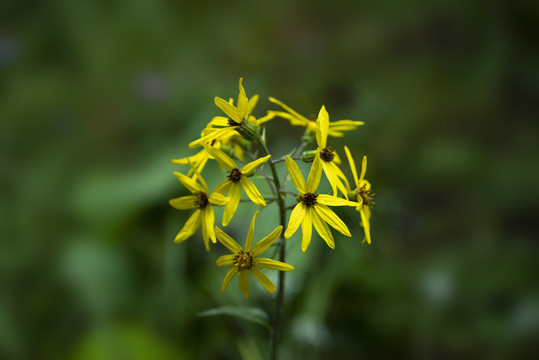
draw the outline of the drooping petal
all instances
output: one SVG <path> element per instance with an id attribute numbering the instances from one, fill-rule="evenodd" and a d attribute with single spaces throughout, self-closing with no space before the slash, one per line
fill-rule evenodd
<path id="1" fill-rule="evenodd" d="M 306 211 L 306 206 L 302 203 L 298 203 L 295 207 L 291 213 L 287 229 L 286 228 L 285 235 L 284 235 L 286 239 L 290 238 L 296 231 L 304 219 Z"/>
<path id="2" fill-rule="evenodd" d="M 220 193 L 216 192 L 214 192 L 208 196 L 208 200 L 210 203 L 210 204 L 218 206 L 224 206 L 228 203 L 229 199 L 229 198 L 225 196 Z"/>
<path id="3" fill-rule="evenodd" d="M 233 183 L 230 189 L 229 195 L 228 196 L 229 200 L 225 207 L 223 215 L 222 225 L 227 226 L 233 217 L 236 211 L 241 198 L 242 187 L 240 183 Z"/>
<path id="4" fill-rule="evenodd" d="M 274 293 L 276 290 L 275 286 L 271 280 L 260 270 L 256 268 L 252 268 L 251 271 L 253 275 L 258 281 L 266 290 L 269 293 Z"/>
<path id="5" fill-rule="evenodd" d="M 243 115 L 239 110 L 239 109 L 235 107 L 231 104 L 223 99 L 218 97 L 214 98 L 215 105 L 219 107 L 226 114 L 236 122 L 240 124 L 243 119 Z"/>
<path id="6" fill-rule="evenodd" d="M 189 195 L 171 199 L 169 200 L 169 204 L 173 207 L 179 210 L 184 210 L 191 209 L 196 207 L 194 202 L 195 200 L 195 196 L 193 195 Z"/>
<path id="7" fill-rule="evenodd" d="M 325 173 L 332 188 L 333 193 L 333 197 L 338 195 L 337 190 L 337 186 L 338 178 L 336 174 L 331 171 L 331 163 L 326 162 L 322 160 L 322 165 L 324 173 Z"/>
<path id="8" fill-rule="evenodd" d="M 338 197 L 325 194 L 319 194 L 317 198 L 317 203 L 330 206 L 353 206 L 358 207 L 359 203 L 343 199 Z M 362 202 L 362 200 L 360 196 L 358 201 Z"/>
<path id="9" fill-rule="evenodd" d="M 242 176 L 240 181 L 244 188 L 247 195 L 251 200 L 254 203 L 258 206 L 262 207 L 266 207 L 266 203 L 264 199 L 256 187 L 253 183 L 248 177 L 244 176 Z M 241 190 L 241 185 L 240 188 Z"/>
<path id="10" fill-rule="evenodd" d="M 195 193 L 199 191 L 204 193 L 204 191 L 203 187 L 187 176 L 178 172 L 174 172 L 174 174 L 182 184 L 182 185 L 186 187 L 190 192 Z"/>
<path id="11" fill-rule="evenodd" d="M 324 106 L 322 106 L 319 113 L 318 117 L 316 121 L 317 125 L 316 137 L 318 145 L 321 149 L 325 148 L 327 143 L 327 139 L 329 127 L 329 116 Z"/>
<path id="12" fill-rule="evenodd" d="M 256 257 L 261 254 L 269 248 L 277 239 L 281 235 L 283 227 L 279 226 L 267 236 L 265 237 L 261 240 L 254 246 L 252 251 L 251 253 L 253 257 Z"/>
<path id="13" fill-rule="evenodd" d="M 314 208 L 317 214 L 321 218 L 331 226 L 346 236 L 351 237 L 350 231 L 346 225 L 330 208 L 325 205 L 317 204 Z"/>
<path id="14" fill-rule="evenodd" d="M 216 261 L 216 264 L 218 267 L 230 265 L 234 264 L 236 259 L 236 255 L 230 254 L 228 255 L 223 255 L 219 257 Z"/>
<path id="15" fill-rule="evenodd" d="M 224 194 L 228 193 L 229 192 L 231 187 L 234 184 L 227 178 L 218 185 L 215 189 L 215 193 Z"/>
<path id="16" fill-rule="evenodd" d="M 237 167 L 233 160 L 225 153 L 221 150 L 216 148 L 216 147 L 205 145 L 205 147 L 210 154 L 223 166 L 229 170 L 231 170 Z"/>
<path id="17" fill-rule="evenodd" d="M 267 258 L 257 258 L 256 261 L 256 266 L 267 269 L 285 271 L 293 271 L 295 268 L 292 266 L 283 262 L 282 262 Z"/>
<path id="18" fill-rule="evenodd" d="M 190 217 L 186 222 L 184 226 L 177 235 L 175 239 L 175 243 L 180 243 L 192 236 L 200 226 L 202 219 L 202 212 L 198 208 Z"/>
<path id="19" fill-rule="evenodd" d="M 286 166 L 290 175 L 290 179 L 291 178 L 294 185 L 299 192 L 304 193 L 306 192 L 306 186 L 305 181 L 302 174 L 301 173 L 297 164 L 291 157 L 287 156 L 285 158 Z"/>
<path id="20" fill-rule="evenodd" d="M 218 227 L 216 225 L 215 229 L 215 233 L 218 240 L 233 253 L 236 254 L 242 251 L 242 249 L 240 245 L 233 239 L 227 234 Z"/>
<path id="21" fill-rule="evenodd" d="M 250 271 L 246 270 L 244 270 L 239 273 L 239 288 L 246 298 L 249 298 L 249 277 Z"/>
<path id="22" fill-rule="evenodd" d="M 323 169 L 322 161 L 320 157 L 319 151 L 317 151 L 314 160 L 312 164 L 307 182 L 306 188 L 306 192 L 310 193 L 314 193 L 318 187 Z"/>
<path id="23" fill-rule="evenodd" d="M 238 269 L 236 266 L 232 265 L 225 276 L 221 289 L 221 292 L 224 292 L 226 288 L 234 276 L 238 273 Z"/>
<path id="24" fill-rule="evenodd" d="M 267 155 L 267 156 L 257 159 L 243 166 L 240 170 L 242 173 L 246 174 L 254 170 L 267 161 L 271 156 L 272 155 Z"/>
<path id="25" fill-rule="evenodd" d="M 329 162 L 331 163 L 326 163 L 327 167 L 327 170 L 326 175 L 331 172 L 333 180 L 336 186 L 347 199 L 348 199 L 348 193 L 347 188 L 342 182 L 339 178 L 345 178 L 343 173 L 342 172 L 334 162 Z M 334 192 L 334 195 L 337 196 L 337 192 Z M 328 178 L 329 180 L 329 175 Z"/>
<path id="26" fill-rule="evenodd" d="M 302 239 L 301 248 L 304 253 L 307 249 L 310 243 L 312 236 L 312 213 L 315 211 L 308 207 L 304 218 L 302 224 Z"/>
<path id="27" fill-rule="evenodd" d="M 188 162 L 191 168 L 191 171 L 194 172 L 195 176 L 194 175 L 193 180 L 198 180 L 203 188 L 205 193 L 208 193 L 209 191 L 208 187 L 205 181 L 201 175 L 200 174 L 198 170 L 195 166 L 191 161 L 192 160 L 188 160 Z"/>
<path id="28" fill-rule="evenodd" d="M 335 243 L 333 237 L 329 228 L 325 221 L 322 220 L 315 211 L 312 212 L 313 218 L 313 224 L 315 228 L 318 233 L 325 241 L 328 246 L 333 249 L 335 248 Z"/>
<path id="29" fill-rule="evenodd" d="M 362 218 L 362 224 L 364 228 L 365 235 L 365 239 L 369 245 L 370 243 L 371 245 L 370 225 L 369 220 L 366 213 L 364 209 L 370 209 L 366 206 L 363 206 L 360 210 L 361 220 Z"/>
<path id="30" fill-rule="evenodd" d="M 362 182 L 360 181 L 363 180 L 366 172 L 367 166 L 367 156 L 364 156 L 362 162 L 362 168 L 360 177 L 358 182 Z"/>
<path id="31" fill-rule="evenodd" d="M 255 213 L 251 222 L 246 241 L 245 247 L 245 251 L 247 252 L 251 250 L 253 239 L 254 233 L 255 223 L 260 211 L 257 210 Z"/>
<path id="32" fill-rule="evenodd" d="M 348 148 L 345 145 L 345 150 L 349 163 L 355 183 L 356 186 L 358 186 L 359 180 L 357 173 L 356 168 L 353 157 L 352 156 Z"/>
<path id="33" fill-rule="evenodd" d="M 202 214 L 202 231 L 203 239 L 205 247 L 208 252 L 210 251 L 209 240 L 209 236 L 208 229 L 206 225 L 206 220 L 204 212 L 204 210 L 201 210 Z"/>
<path id="34" fill-rule="evenodd" d="M 291 114 L 295 116 L 298 120 L 303 122 L 303 126 L 304 126 L 310 122 L 307 118 L 301 115 L 291 108 L 286 105 L 280 101 L 272 97 L 269 97 L 269 100 L 274 103 L 280 106 L 290 113 Z"/>
<path id="35" fill-rule="evenodd" d="M 206 228 L 209 238 L 213 241 L 211 242 L 216 243 L 216 240 L 214 228 L 215 217 L 213 208 L 211 205 L 207 205 L 204 209 L 204 225 Z"/>

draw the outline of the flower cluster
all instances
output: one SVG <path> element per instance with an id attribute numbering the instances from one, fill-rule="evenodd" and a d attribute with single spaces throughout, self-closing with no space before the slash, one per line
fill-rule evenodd
<path id="1" fill-rule="evenodd" d="M 359 212 L 365 235 L 364 241 L 371 243 L 370 224 L 371 208 L 374 203 L 370 182 L 365 179 L 367 159 L 364 155 L 359 178 L 353 157 L 348 147 L 344 147 L 353 179 L 352 185 L 342 170 L 341 159 L 329 139 L 336 137 L 343 137 L 345 131 L 353 130 L 364 123 L 360 121 L 342 120 L 331 122 L 326 108 L 322 106 L 317 117 L 309 119 L 301 115 L 277 99 L 270 97 L 271 102 L 280 106 L 285 111 L 269 110 L 264 117 L 256 118 L 252 113 L 258 101 L 258 94 L 248 98 L 240 78 L 237 102 L 216 97 L 215 104 L 226 116 L 215 116 L 201 132 L 200 138 L 191 142 L 188 147 L 201 149 L 193 156 L 172 160 L 174 164 L 189 165 L 186 174 L 174 172 L 179 181 L 192 194 L 169 200 L 171 207 L 181 210 L 195 209 L 175 238 L 175 243 L 180 243 L 193 236 L 201 226 L 205 250 L 210 251 L 210 242 L 223 244 L 232 253 L 218 257 L 216 266 L 229 266 L 221 290 L 225 289 L 235 275 L 239 274 L 239 287 L 244 296 L 249 297 L 249 277 L 251 273 L 270 294 L 276 291 L 275 285 L 260 269 L 291 271 L 294 267 L 284 262 L 284 250 L 279 261 L 259 256 L 272 245 L 282 248 L 287 240 L 301 227 L 302 237 L 301 248 L 305 253 L 313 237 L 312 227 L 331 249 L 335 248 L 335 241 L 330 227 L 350 238 L 351 234 L 346 224 L 331 207 L 352 206 Z M 272 232 L 253 246 L 255 223 L 261 211 L 256 211 L 251 221 L 244 248 L 215 224 L 214 206 L 224 206 L 221 227 L 227 227 L 233 219 L 240 201 L 251 202 L 263 209 L 270 202 L 278 205 L 281 222 Z M 277 158 L 268 152 L 263 124 L 276 118 L 286 119 L 292 126 L 301 126 L 305 128 L 301 144 L 287 156 Z M 202 173 L 208 161 L 215 161 L 225 172 L 221 181 L 211 193 Z M 257 178 L 265 178 L 272 188 L 273 197 L 264 197 L 253 181 Z M 289 177 L 296 191 L 285 190 L 287 181 L 280 181 L 276 166 L 284 162 L 287 171 L 283 180 Z M 330 185 L 332 193 L 328 194 L 318 191 L 323 172 Z M 310 163 L 310 171 L 306 182 L 296 161 Z M 287 196 L 292 196 L 296 204 L 287 205 Z M 289 209 L 292 209 L 287 225 L 284 219 Z M 244 190 L 248 199 L 241 199 Z M 264 172 L 269 166 L 271 174 Z"/>

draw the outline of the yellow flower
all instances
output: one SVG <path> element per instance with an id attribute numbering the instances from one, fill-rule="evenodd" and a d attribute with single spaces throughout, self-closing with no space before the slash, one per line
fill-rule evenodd
<path id="1" fill-rule="evenodd" d="M 316 121 L 317 126 L 316 131 L 316 138 L 318 146 L 319 155 L 322 160 L 323 169 L 332 187 L 333 195 L 337 197 L 337 187 L 341 192 L 348 199 L 347 190 L 349 187 L 348 181 L 343 173 L 337 165 L 341 163 L 340 159 L 332 147 L 326 146 L 329 128 L 329 116 L 324 106 L 322 106 Z M 343 184 L 343 180 L 346 185 Z"/>
<path id="2" fill-rule="evenodd" d="M 193 166 L 189 171 L 187 175 L 188 177 L 192 176 L 192 179 L 196 181 L 197 179 L 197 172 L 201 173 L 205 165 L 209 159 L 213 159 L 213 157 L 208 153 L 206 149 L 203 149 L 196 154 L 192 156 L 178 159 L 172 159 L 172 163 L 181 165 L 192 164 Z"/>
<path id="3" fill-rule="evenodd" d="M 343 234 L 349 237 L 351 236 L 348 228 L 344 223 L 328 206 L 356 206 L 359 204 L 333 196 L 315 193 L 320 181 L 322 170 L 322 161 L 317 153 L 314 160 L 306 184 L 297 164 L 289 156 L 285 157 L 286 165 L 293 183 L 296 188 L 299 192 L 297 198 L 299 202 L 292 211 L 288 226 L 285 232 L 285 238 L 291 237 L 301 224 L 302 230 L 302 250 L 305 252 L 311 240 L 312 230 L 312 225 L 314 225 L 315 229 L 326 242 L 329 247 L 333 249 L 335 245 L 333 237 L 327 223 Z"/>
<path id="4" fill-rule="evenodd" d="M 184 226 L 177 235 L 175 239 L 175 243 L 180 243 L 192 236 L 202 224 L 202 233 L 205 246 L 207 251 L 209 251 L 209 239 L 216 244 L 216 239 L 214 229 L 214 223 L 215 217 L 212 205 L 223 206 L 229 202 L 229 199 L 220 193 L 216 193 L 209 194 L 207 185 L 196 169 L 192 166 L 193 171 L 196 173 L 197 177 L 202 185 L 199 184 L 194 180 L 183 174 L 176 172 L 173 173 L 178 179 L 193 195 L 179 197 L 169 200 L 170 205 L 179 210 L 196 209 L 187 221 Z"/>
<path id="5" fill-rule="evenodd" d="M 229 202 L 225 205 L 222 224 L 226 227 L 234 215 L 241 198 L 242 188 L 244 189 L 247 195 L 256 206 L 265 207 L 267 204 L 256 187 L 246 174 L 253 171 L 268 160 L 271 155 L 263 157 L 246 164 L 240 170 L 231 158 L 222 151 L 213 147 L 205 145 L 207 150 L 217 161 L 220 165 L 228 169 L 229 174 L 226 179 L 217 186 L 214 191 L 222 194 L 229 193 Z"/>
<path id="6" fill-rule="evenodd" d="M 278 116 L 286 119 L 290 121 L 291 125 L 298 126 L 302 126 L 315 133 L 317 128 L 316 119 L 309 119 L 301 115 L 280 101 L 270 96 L 269 100 L 285 109 L 288 112 L 276 111 L 269 111 L 267 116 Z M 341 137 L 344 135 L 343 131 L 355 130 L 359 125 L 364 125 L 363 121 L 341 120 L 329 123 L 328 135 L 334 137 Z"/>
<path id="7" fill-rule="evenodd" d="M 293 271 L 294 267 L 285 263 L 267 258 L 259 258 L 258 256 L 268 249 L 281 234 L 283 227 L 279 226 L 270 234 L 261 240 L 251 249 L 253 240 L 255 222 L 260 211 L 257 211 L 254 215 L 248 233 L 245 246 L 245 250 L 232 238 L 216 226 L 215 231 L 219 241 L 233 253 L 230 255 L 224 255 L 218 258 L 216 262 L 218 267 L 231 265 L 222 284 L 221 292 L 224 292 L 231 279 L 237 274 L 239 274 L 239 288 L 247 299 L 249 296 L 249 278 L 251 273 L 269 293 L 274 293 L 276 289 L 272 281 L 258 268 L 262 268 L 285 271 Z"/>
<path id="8" fill-rule="evenodd" d="M 371 244 L 370 226 L 370 221 L 371 213 L 370 208 L 374 203 L 373 199 L 374 193 L 371 194 L 371 183 L 364 178 L 366 172 L 367 162 L 367 157 L 364 155 L 362 162 L 362 167 L 360 177 L 358 178 L 354 160 L 348 148 L 345 145 L 345 151 L 348 158 L 356 186 L 355 192 L 357 197 L 358 203 L 356 210 L 360 212 L 362 221 L 361 224 L 364 228 L 365 234 L 364 242 Z"/>

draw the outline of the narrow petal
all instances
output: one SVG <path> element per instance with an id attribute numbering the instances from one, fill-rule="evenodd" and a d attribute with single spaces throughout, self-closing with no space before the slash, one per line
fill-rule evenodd
<path id="1" fill-rule="evenodd" d="M 200 226 L 202 219 L 202 213 L 198 208 L 190 217 L 186 222 L 184 226 L 177 235 L 175 239 L 175 243 L 180 243 L 192 236 Z"/>
<path id="2" fill-rule="evenodd" d="M 348 148 L 345 145 L 345 151 L 349 162 L 350 168 L 352 172 L 356 187 L 358 185 L 359 179 L 357 173 L 356 168 L 353 157 L 352 156 Z"/>
<path id="3" fill-rule="evenodd" d="M 307 118 L 301 115 L 291 108 L 286 105 L 280 101 L 272 97 L 269 97 L 269 100 L 274 103 L 280 106 L 290 113 L 291 114 L 292 114 L 300 120 L 305 122 L 303 123 L 308 123 L 309 121 Z"/>
<path id="4" fill-rule="evenodd" d="M 257 103 L 259 99 L 259 96 L 257 95 L 253 95 L 249 100 L 247 105 L 247 109 L 246 113 L 248 114 L 252 114 L 252 112 Z"/>
<path id="5" fill-rule="evenodd" d="M 247 111 L 248 101 L 245 91 L 244 86 L 243 88 L 242 82 L 243 78 L 240 78 L 239 83 L 239 91 L 238 100 L 237 104 L 238 110 L 242 115 L 242 117 L 246 115 Z"/>
<path id="6" fill-rule="evenodd" d="M 267 258 L 257 258 L 256 261 L 256 266 L 267 269 L 285 271 L 293 271 L 295 268 L 292 266 L 283 262 L 282 262 Z"/>
<path id="7" fill-rule="evenodd" d="M 322 161 L 319 154 L 318 150 L 313 162 L 311 168 L 307 182 L 306 188 L 306 192 L 313 193 L 315 192 L 318 186 L 320 181 L 323 168 Z"/>
<path id="8" fill-rule="evenodd" d="M 171 199 L 169 200 L 169 204 L 173 207 L 179 210 L 184 210 L 191 209 L 196 207 L 194 203 L 195 199 L 195 195 L 188 195 L 190 196 L 185 196 Z"/>
<path id="9" fill-rule="evenodd" d="M 256 257 L 261 254 L 265 251 L 278 239 L 282 232 L 283 226 L 279 226 L 267 236 L 265 237 L 261 240 L 254 246 L 252 251 L 251 253 L 253 257 Z"/>
<path id="10" fill-rule="evenodd" d="M 237 167 L 233 160 L 225 153 L 221 150 L 216 148 L 217 147 L 209 146 L 205 145 L 205 147 L 210 154 L 223 166 L 229 170 L 231 170 Z"/>
<path id="11" fill-rule="evenodd" d="M 308 126 L 310 122 L 308 119 L 304 118 L 303 117 L 299 118 L 298 117 L 288 113 L 279 111 L 268 111 L 268 116 L 272 115 L 272 118 L 276 116 L 289 120 L 290 124 L 294 126 L 299 126 L 308 127 Z"/>
<path id="12" fill-rule="evenodd" d="M 335 171 L 344 184 L 346 193 L 345 191 L 343 193 L 348 200 L 348 196 L 347 192 L 350 190 L 350 186 L 348 181 L 346 177 L 340 168 L 341 167 L 335 166 Z M 334 163 L 335 165 L 338 163 Z"/>
<path id="13" fill-rule="evenodd" d="M 214 116 L 208 125 L 225 127 L 229 126 L 228 119 L 227 117 L 219 116 Z"/>
<path id="14" fill-rule="evenodd" d="M 208 196 L 208 200 L 210 203 L 210 204 L 218 206 L 224 206 L 228 203 L 229 199 L 229 198 L 217 192 L 213 193 Z"/>
<path id="15" fill-rule="evenodd" d="M 233 217 L 237 209 L 241 196 L 242 188 L 241 184 L 237 183 L 233 183 L 230 189 L 229 195 L 228 196 L 229 200 L 225 207 L 223 215 L 222 225 L 227 226 Z"/>
<path id="16" fill-rule="evenodd" d="M 306 193 L 306 186 L 305 181 L 302 174 L 301 173 L 297 164 L 291 157 L 287 156 L 285 158 L 286 166 L 296 189 L 302 193 Z"/>
<path id="17" fill-rule="evenodd" d="M 357 207 L 360 203 L 347 200 L 337 197 L 325 194 L 319 194 L 317 198 L 317 203 L 320 204 L 331 206 L 352 206 Z M 363 200 L 360 197 L 361 201 Z"/>
<path id="18" fill-rule="evenodd" d="M 319 113 L 318 117 L 316 121 L 317 125 L 316 139 L 319 146 L 322 149 L 326 147 L 328 133 L 329 127 L 329 116 L 324 106 L 322 106 Z"/>
<path id="19" fill-rule="evenodd" d="M 253 183 L 248 177 L 244 176 L 242 176 L 240 181 L 244 188 L 247 195 L 251 200 L 254 203 L 258 206 L 262 207 L 266 207 L 266 203 L 264 199 L 256 187 Z"/>
<path id="20" fill-rule="evenodd" d="M 235 121 L 239 123 L 243 120 L 243 115 L 238 109 L 228 102 L 221 98 L 217 97 L 214 98 L 215 105 L 219 107 L 226 114 Z"/>
<path id="21" fill-rule="evenodd" d="M 218 185 L 215 189 L 215 193 L 224 194 L 228 193 L 233 183 L 227 178 Z"/>
<path id="22" fill-rule="evenodd" d="M 286 239 L 290 238 L 296 231 L 304 219 L 306 210 L 306 206 L 302 203 L 298 203 L 295 207 L 291 213 L 287 229 L 286 228 L 285 235 L 284 235 Z"/>
<path id="23" fill-rule="evenodd" d="M 328 171 L 332 174 L 333 180 L 335 183 L 336 187 L 340 190 L 344 197 L 348 199 L 348 194 L 347 188 L 342 182 L 339 178 L 344 178 L 344 174 L 342 172 L 334 162 L 329 162 L 331 163 L 327 163 L 327 167 Z M 337 192 L 335 192 L 334 195 L 337 196 Z"/>
<path id="24" fill-rule="evenodd" d="M 317 204 L 314 208 L 317 214 L 326 222 L 331 226 L 346 236 L 351 237 L 349 230 L 345 223 L 327 206 L 321 204 Z"/>
<path id="25" fill-rule="evenodd" d="M 189 144 L 189 148 L 195 148 L 201 146 L 208 145 L 215 139 L 223 137 L 232 132 L 236 132 L 234 127 L 226 127 L 224 128 L 215 128 L 205 129 L 206 131 L 203 136 L 199 139 L 193 141 Z"/>
<path id="26" fill-rule="evenodd" d="M 336 130 L 351 130 L 357 128 L 357 127 L 366 124 L 362 121 L 344 120 L 339 120 L 337 121 L 330 122 L 330 127 L 333 128 L 340 128 Z M 342 129 L 339 127 L 343 127 Z"/>
<path id="27" fill-rule="evenodd" d="M 251 250 L 253 239 L 254 233 L 255 223 L 260 211 L 257 210 L 255 213 L 251 222 L 246 241 L 245 247 L 245 251 L 247 252 Z"/>
<path id="28" fill-rule="evenodd" d="M 216 240 L 214 228 L 215 217 L 213 208 L 211 205 L 207 205 L 204 209 L 204 225 L 206 228 L 209 238 L 213 241 L 211 242 L 216 243 Z"/>
<path id="29" fill-rule="evenodd" d="M 204 190 L 205 193 L 208 193 L 209 191 L 207 184 L 203 178 L 200 174 L 198 170 L 194 164 L 190 160 L 188 161 L 192 171 L 195 175 L 193 178 L 194 181 L 198 180 L 202 186 Z"/>
<path id="30" fill-rule="evenodd" d="M 200 185 L 193 180 L 187 176 L 178 172 L 174 172 L 174 174 L 182 184 L 184 186 L 190 191 L 193 193 L 200 191 L 200 192 L 204 192 L 204 190 L 201 185 Z"/>
<path id="31" fill-rule="evenodd" d="M 230 254 L 228 255 L 223 255 L 218 258 L 216 262 L 216 264 L 218 267 L 230 265 L 234 264 L 236 259 L 236 255 Z"/>
<path id="32" fill-rule="evenodd" d="M 242 173 L 246 174 L 254 170 L 267 161 L 271 156 L 272 155 L 267 155 L 267 156 L 260 158 L 245 165 L 240 169 Z"/>
<path id="33" fill-rule="evenodd" d="M 371 245 L 370 225 L 369 220 L 366 213 L 365 215 L 365 213 L 364 209 L 368 209 L 368 207 L 367 206 L 363 206 L 360 211 L 360 213 L 365 234 L 365 239 L 369 245 L 370 243 Z"/>
<path id="34" fill-rule="evenodd" d="M 334 249 L 335 247 L 335 243 L 332 235 L 330 230 L 325 221 L 322 220 L 315 211 L 312 212 L 313 216 L 313 224 L 315 228 L 318 233 L 325 241 L 330 248 Z"/>
<path id="35" fill-rule="evenodd" d="M 205 247 L 208 252 L 210 251 L 209 238 L 208 228 L 206 224 L 206 219 L 203 209 L 202 212 L 202 230 L 203 240 Z"/>
<path id="36" fill-rule="evenodd" d="M 359 182 L 364 179 L 365 173 L 366 173 L 367 165 L 367 156 L 364 156 L 362 162 L 362 168 L 360 177 L 358 182 Z"/>
<path id="37" fill-rule="evenodd" d="M 333 196 L 338 196 L 337 189 L 337 185 L 338 179 L 337 175 L 332 172 L 331 168 L 330 163 L 323 161 L 322 160 L 322 164 L 323 170 L 332 188 L 333 194 Z"/>
<path id="38" fill-rule="evenodd" d="M 251 271 L 253 275 L 258 281 L 266 290 L 269 293 L 274 293 L 276 290 L 275 286 L 271 280 L 260 270 L 256 268 L 252 268 Z"/>
<path id="39" fill-rule="evenodd" d="M 218 227 L 216 225 L 215 230 L 215 232 L 218 240 L 234 254 L 238 253 L 243 250 L 242 249 L 240 245 L 233 239 L 227 234 Z"/>
<path id="40" fill-rule="evenodd" d="M 234 276 L 238 273 L 238 269 L 236 266 L 232 265 L 228 271 L 226 275 L 221 288 L 221 292 L 224 292 L 226 288 Z"/>
<path id="41" fill-rule="evenodd" d="M 239 272 L 239 288 L 246 298 L 249 298 L 249 277 L 250 271 L 246 270 Z"/>
<path id="42" fill-rule="evenodd" d="M 301 248 L 304 253 L 307 249 L 310 243 L 312 236 L 312 213 L 315 211 L 310 208 L 307 208 L 306 214 L 302 223 L 302 239 Z"/>

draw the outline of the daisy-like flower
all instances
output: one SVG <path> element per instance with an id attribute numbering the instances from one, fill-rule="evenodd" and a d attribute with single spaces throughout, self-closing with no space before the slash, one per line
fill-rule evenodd
<path id="1" fill-rule="evenodd" d="M 268 249 L 281 234 L 283 227 L 279 226 L 275 230 L 252 247 L 255 224 L 259 211 L 254 214 L 248 233 L 245 246 L 245 250 L 233 239 L 222 230 L 216 226 L 215 230 L 218 240 L 231 251 L 232 255 L 224 255 L 218 258 L 216 262 L 218 267 L 231 265 L 222 284 L 221 292 L 224 292 L 227 286 L 235 275 L 239 273 L 239 288 L 247 299 L 249 296 L 249 278 L 251 273 L 269 293 L 274 293 L 276 289 L 274 283 L 258 268 L 263 268 L 284 271 L 293 271 L 294 267 L 285 263 L 267 258 L 257 257 Z"/>
<path id="2" fill-rule="evenodd" d="M 357 203 L 333 196 L 315 193 L 320 181 L 323 165 L 318 152 L 313 162 L 306 184 L 297 164 L 289 156 L 285 157 L 286 165 L 293 183 L 296 188 L 299 192 L 297 198 L 299 202 L 294 208 L 290 216 L 289 223 L 284 235 L 287 239 L 292 236 L 301 224 L 302 230 L 302 241 L 301 248 L 305 253 L 311 240 L 313 224 L 317 232 L 325 241 L 330 248 L 335 248 L 335 242 L 330 230 L 328 224 L 346 236 L 350 237 L 351 235 L 346 225 L 328 206 L 357 206 Z"/>
<path id="3" fill-rule="evenodd" d="M 256 206 L 265 207 L 266 202 L 256 187 L 246 174 L 253 171 L 268 160 L 271 155 L 263 157 L 246 164 L 240 170 L 233 160 L 221 150 L 205 145 L 206 150 L 215 158 L 220 165 L 228 170 L 229 174 L 225 180 L 216 187 L 215 192 L 223 194 L 229 193 L 229 200 L 225 207 L 222 222 L 223 226 L 227 226 L 233 217 L 235 213 L 241 198 L 242 188 L 244 189 L 247 195 Z"/>
<path id="4" fill-rule="evenodd" d="M 303 126 L 313 133 L 315 133 L 317 128 L 316 119 L 309 119 L 301 115 L 287 105 L 272 97 L 268 97 L 270 101 L 280 106 L 288 112 L 276 111 L 269 111 L 267 115 L 278 116 L 284 118 L 290 121 L 291 125 L 296 126 Z M 355 130 L 359 125 L 364 125 L 364 121 L 340 120 L 329 123 L 328 135 L 334 137 L 341 137 L 344 135 L 343 131 Z"/>
<path id="5" fill-rule="evenodd" d="M 347 190 L 349 187 L 348 181 L 343 173 L 337 165 L 341 163 L 340 159 L 335 151 L 332 147 L 327 146 L 327 140 L 329 129 L 329 116 L 324 106 L 322 106 L 316 121 L 317 126 L 316 131 L 316 139 L 318 146 L 319 157 L 321 158 L 323 170 L 327 177 L 332 187 L 333 195 L 337 197 L 337 187 L 341 192 L 348 199 Z M 343 180 L 346 185 L 343 184 Z"/>
<path id="6" fill-rule="evenodd" d="M 196 169 L 191 165 L 193 170 L 196 174 L 200 184 L 195 180 L 183 174 L 176 172 L 173 173 L 178 179 L 193 195 L 179 197 L 169 200 L 169 204 L 173 207 L 180 210 L 196 209 L 187 221 L 175 238 L 175 243 L 180 243 L 191 237 L 202 224 L 202 233 L 205 246 L 207 251 L 209 251 L 209 239 L 216 243 L 214 224 L 215 219 L 214 212 L 212 205 L 219 206 L 225 206 L 230 200 L 220 193 L 216 192 L 209 194 L 208 186 Z"/>
<path id="7" fill-rule="evenodd" d="M 363 226 L 365 233 L 365 237 L 364 241 L 371 245 L 370 224 L 371 211 L 370 208 L 374 203 L 373 199 L 374 193 L 371 194 L 371 186 L 370 182 L 364 179 L 367 166 L 367 156 L 364 156 L 362 162 L 362 167 L 360 177 L 358 178 L 354 160 L 348 148 L 345 145 L 345 151 L 349 161 L 350 166 L 354 179 L 357 188 L 354 191 L 357 197 L 358 204 L 356 210 L 360 213 L 362 221 L 361 224 Z"/>

